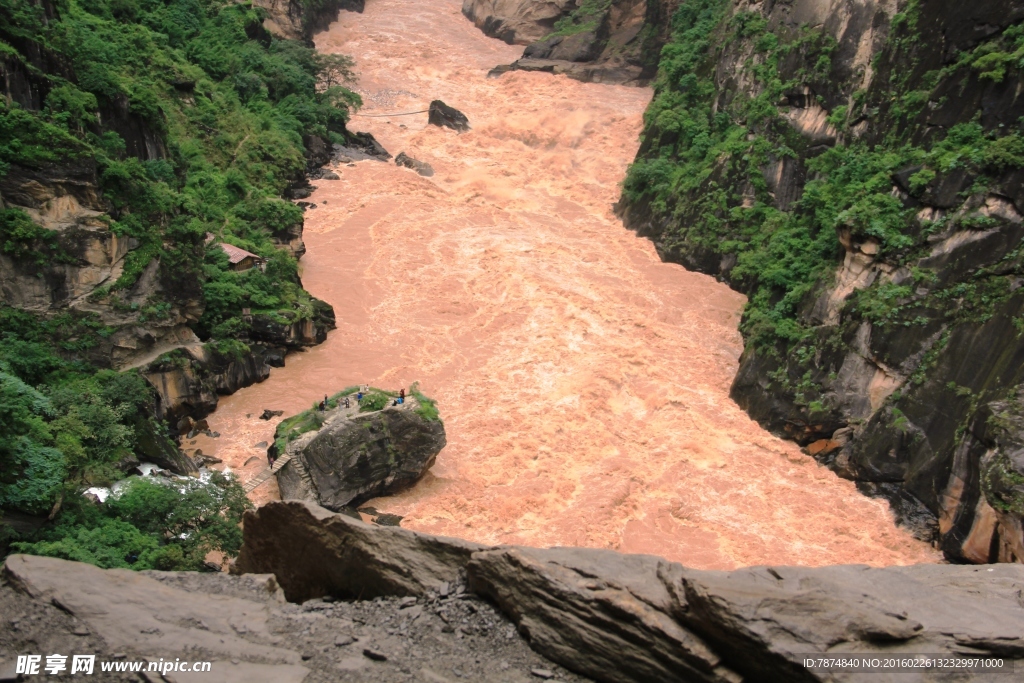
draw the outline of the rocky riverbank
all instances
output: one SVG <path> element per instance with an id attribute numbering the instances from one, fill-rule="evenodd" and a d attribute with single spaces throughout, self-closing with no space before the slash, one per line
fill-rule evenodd
<path id="1" fill-rule="evenodd" d="M 1016 63 L 997 73 L 983 69 L 986 54 L 1002 55 L 1021 30 L 1023 4 L 984 1 L 968 5 L 942 0 L 877 5 L 851 0 L 753 4 L 700 0 L 677 14 L 675 33 L 665 52 L 640 151 L 627 179 L 619 210 L 627 225 L 654 241 L 662 258 L 717 277 L 751 298 L 741 325 L 747 344 L 730 395 L 762 425 L 807 447 L 807 452 L 871 494 L 889 498 L 900 520 L 957 562 L 1024 561 L 1024 466 L 1019 447 L 1023 435 L 1014 416 L 1022 387 L 1021 264 L 1024 156 L 1000 151 L 1022 148 L 1018 120 L 1024 111 L 1024 73 Z"/>
<path id="2" fill-rule="evenodd" d="M 512 70 L 533 71 L 564 75 L 580 81 L 641 86 L 649 84 L 656 74 L 660 52 L 671 32 L 671 17 L 680 4 L 679 0 L 601 0 L 535 2 L 531 0 L 465 0 L 462 13 L 486 34 L 512 44 L 526 45 L 522 58 L 508 65 L 500 65 L 490 72 L 495 77 Z"/>
<path id="3" fill-rule="evenodd" d="M 276 502 L 245 514 L 245 543 L 231 575 L 107 570 L 60 560 L 16 555 L 6 559 L 0 591 L 0 615 L 11 627 L 0 633 L 0 674 L 9 671 L 14 655 L 50 648 L 46 652 L 86 651 L 126 660 L 188 658 L 210 661 L 223 681 L 446 681 L 460 679 L 517 682 L 540 679 L 618 683 L 858 680 L 861 675 L 883 683 L 905 680 L 908 673 L 836 674 L 804 667 L 804 658 L 858 656 L 893 658 L 912 653 L 998 659 L 1007 667 L 1024 665 L 1024 606 L 1020 598 L 1024 569 L 1021 565 L 968 566 L 930 565 L 876 569 L 853 565 L 818 568 L 756 567 L 729 572 L 697 571 L 651 556 L 568 548 L 493 547 L 364 523 L 303 502 Z M 915 670 L 914 681 L 949 681 L 949 671 Z M 992 672 L 963 672 L 956 680 L 992 681 Z"/>

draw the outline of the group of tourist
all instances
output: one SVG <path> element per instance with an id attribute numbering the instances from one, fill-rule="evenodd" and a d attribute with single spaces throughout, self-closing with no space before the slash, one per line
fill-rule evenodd
<path id="1" fill-rule="evenodd" d="M 366 385 L 361 385 L 356 394 L 356 400 L 359 404 L 368 392 L 370 388 Z M 393 400 L 392 406 L 404 405 L 405 396 L 405 388 L 400 388 L 399 396 Z M 326 412 L 329 406 L 329 398 L 326 394 L 324 398 L 317 406 L 318 412 Z M 349 396 L 345 396 L 339 404 L 346 408 L 351 408 Z M 268 460 L 272 469 L 277 458 L 272 454 L 272 451 L 268 451 Z"/>

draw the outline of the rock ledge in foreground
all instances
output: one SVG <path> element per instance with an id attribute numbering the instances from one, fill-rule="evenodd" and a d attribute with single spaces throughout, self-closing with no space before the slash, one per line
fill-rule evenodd
<path id="1" fill-rule="evenodd" d="M 823 567 L 751 567 L 730 572 L 693 570 L 657 557 L 575 548 L 483 547 L 460 540 L 371 525 L 300 502 L 277 502 L 245 514 L 243 547 L 235 571 L 273 573 L 291 600 L 323 596 L 447 594 L 465 576 L 467 591 L 495 602 L 537 652 L 573 671 L 608 683 L 784 681 L 834 681 L 838 674 L 805 669 L 804 657 L 853 655 L 889 657 L 922 653 L 1002 658 L 1024 667 L 1024 565 L 959 566 L 945 565 L 875 568 L 858 565 Z M 945 671 L 915 671 L 914 681 L 951 680 Z M 908 673 L 870 673 L 872 683 L 907 680 Z M 957 681 L 993 681 L 991 672 L 962 672 Z"/>

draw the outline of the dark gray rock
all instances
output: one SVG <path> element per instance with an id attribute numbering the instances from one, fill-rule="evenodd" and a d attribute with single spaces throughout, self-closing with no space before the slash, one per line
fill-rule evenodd
<path id="1" fill-rule="evenodd" d="M 434 175 L 434 170 L 430 164 L 411 158 L 402 151 L 395 159 L 396 165 L 402 166 L 414 170 L 420 175 L 426 177 L 430 177 Z"/>
<path id="2" fill-rule="evenodd" d="M 433 465 L 436 456 L 446 444 L 444 426 L 440 420 L 429 420 L 416 413 L 416 399 L 409 398 L 403 406 L 388 407 L 380 411 L 347 415 L 346 409 L 339 408 L 325 414 L 323 425 L 317 430 L 306 433 L 289 443 L 284 453 L 293 458 L 276 474 L 283 498 L 310 501 L 334 510 L 378 496 L 396 492 L 411 486 Z"/>
<path id="3" fill-rule="evenodd" d="M 547 73 L 555 75 L 564 75 L 582 82 L 607 83 L 629 85 L 638 85 L 642 70 L 639 66 L 622 65 L 595 64 L 588 62 L 578 62 L 561 59 L 545 59 L 524 57 L 510 64 L 496 67 L 488 72 L 488 78 L 498 77 L 510 71 L 525 71 Z"/>
<path id="4" fill-rule="evenodd" d="M 46 676 L 24 676 L 13 673 L 18 653 L 64 653 L 96 653 L 95 675 L 83 678 L 104 683 L 140 683 L 138 673 L 100 672 L 101 662 L 163 658 L 173 663 L 191 649 L 212 663 L 212 672 L 204 676 L 217 683 L 300 683 L 345 681 L 349 683 L 409 683 L 413 670 L 417 681 L 450 681 L 453 669 L 461 672 L 461 680 L 495 683 L 523 683 L 532 668 L 553 669 L 552 664 L 531 650 L 499 612 L 480 600 L 464 599 L 403 609 L 399 598 L 344 601 L 311 600 L 300 606 L 286 603 L 273 577 L 264 575 L 230 576 L 220 572 L 137 572 L 99 569 L 90 565 L 49 558 L 16 556 L 7 558 L 4 580 L 0 582 L 0 680 L 29 681 Z M 192 681 L 186 673 L 150 673 L 147 681 L 166 683 Z M 439 610 L 474 636 L 444 632 Z M 373 662 L 361 653 L 364 648 L 386 655 L 387 661 Z M 559 671 L 562 683 L 586 683 L 583 678 Z"/>
<path id="5" fill-rule="evenodd" d="M 567 36 L 554 36 L 545 40 L 532 44 L 525 49 L 523 58 L 559 60 L 574 62 L 586 62 L 595 60 L 599 57 L 603 47 L 602 43 L 595 32 L 589 31 Z"/>
<path id="6" fill-rule="evenodd" d="M 434 125 L 441 127 L 447 127 L 460 132 L 468 131 L 470 127 L 468 119 L 463 113 L 439 100 L 433 100 L 429 106 L 429 114 L 428 123 Z"/>
<path id="7" fill-rule="evenodd" d="M 360 132 L 356 133 L 348 132 L 346 145 L 335 145 L 332 154 L 333 159 L 342 163 L 349 163 L 353 161 L 369 160 L 386 161 L 393 157 L 370 133 Z"/>
<path id="8" fill-rule="evenodd" d="M 461 541 L 366 524 L 304 503 L 278 501 L 245 515 L 245 541 L 234 572 L 273 572 L 291 600 L 330 594 L 338 597 L 419 595 L 442 604 L 462 602 L 447 596 L 463 594 L 462 577 L 467 577 L 469 593 L 486 597 L 504 611 L 535 650 L 572 671 L 609 683 L 647 683 L 653 681 L 833 681 L 844 675 L 804 668 L 803 658 L 825 655 L 893 656 L 914 654 L 992 656 L 1024 666 L 1024 565 L 983 566 L 925 565 L 877 569 L 864 566 L 747 568 L 730 572 L 692 570 L 653 556 L 626 555 L 604 550 L 561 548 L 483 547 Z M 946 681 L 949 671 L 918 670 L 914 681 Z M 906 680 L 905 672 L 871 673 L 871 680 L 885 683 Z M 991 673 L 962 671 L 955 680 L 992 681 Z M 457 629 L 443 613 L 444 634 Z"/>
<path id="9" fill-rule="evenodd" d="M 271 503 L 246 513 L 243 527 L 244 543 L 233 569 L 233 573 L 274 573 L 290 601 L 302 601 L 327 595 L 345 599 L 421 595 L 437 590 L 442 583 L 454 583 L 473 552 L 482 549 L 480 545 L 460 540 L 421 534 L 395 527 L 373 526 L 343 514 L 335 514 L 318 506 L 300 501 L 284 501 Z"/>
<path id="10" fill-rule="evenodd" d="M 609 551 L 562 549 L 501 548 L 475 553 L 468 567 L 469 589 L 495 601 L 539 652 L 568 668 L 605 681 L 638 683 L 646 681 L 724 681 L 740 680 L 723 665 L 720 657 L 700 638 L 682 627 L 670 616 L 674 608 L 673 597 L 659 579 L 660 571 L 676 566 L 652 556 L 624 555 Z"/>

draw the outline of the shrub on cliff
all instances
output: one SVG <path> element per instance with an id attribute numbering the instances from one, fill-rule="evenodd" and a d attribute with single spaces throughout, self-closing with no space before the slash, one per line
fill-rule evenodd
<path id="1" fill-rule="evenodd" d="M 236 351 L 247 343 L 251 326 L 242 309 L 299 319 L 313 317 L 316 303 L 300 285 L 295 257 L 285 248 L 303 217 L 300 209 L 280 197 L 307 169 L 306 141 L 346 141 L 349 110 L 361 102 L 345 85 L 353 63 L 343 56 L 324 57 L 300 42 L 275 39 L 262 27 L 263 11 L 248 4 L 206 0 L 9 0 L 0 5 L 0 82 L 0 177 L 18 186 L 19 174 L 68 175 L 94 183 L 109 211 L 96 219 L 137 246 L 126 255 L 119 278 L 90 294 L 90 306 L 104 306 L 140 325 L 186 310 L 206 310 L 195 331 L 218 347 Z M 0 508 L 54 516 L 53 526 L 43 532 L 45 544 L 23 547 L 110 564 L 129 545 L 138 559 L 128 566 L 197 566 L 195 553 L 180 544 L 165 545 L 164 532 L 118 520 L 119 503 L 104 508 L 103 519 L 93 520 L 76 505 L 81 489 L 91 485 L 108 485 L 123 475 L 117 464 L 132 453 L 143 459 L 137 431 L 167 443 L 166 429 L 154 423 L 155 394 L 139 375 L 101 370 L 97 350 L 113 332 L 98 316 L 63 313 L 46 319 L 0 306 Z M 6 192 L 0 217 L 0 252 L 21 267 L 45 274 L 47 268 L 77 260 L 62 249 L 59 235 L 34 223 Z M 216 242 L 232 243 L 265 258 L 266 268 L 235 273 Z M 126 294 L 155 264 L 161 286 L 148 302 L 128 304 Z M 53 281 L 64 281 L 63 271 L 53 267 Z"/>
<path id="2" fill-rule="evenodd" d="M 11 546 L 14 551 L 80 561 L 106 568 L 177 570 L 203 570 L 205 555 L 213 550 L 235 555 L 241 547 L 241 517 L 245 510 L 252 507 L 240 485 L 232 478 L 214 472 L 209 482 L 196 480 L 155 482 L 134 478 L 103 504 L 94 504 L 84 500 L 75 501 L 57 525 L 43 532 L 36 542 L 16 542 Z"/>
<path id="3" fill-rule="evenodd" d="M 276 39 L 262 28 L 262 9 L 214 0 L 116 0 L 35 2 L 14 0 L 0 7 L 0 52 L 12 73 L 29 72 L 36 99 L 15 90 L 0 100 L 0 175 L 12 167 L 39 168 L 80 159 L 96 164 L 104 197 L 112 206 L 108 219 L 113 232 L 138 239 L 140 245 L 128 255 L 122 275 L 93 298 L 115 304 L 120 292 L 130 289 L 153 260 L 159 262 L 167 300 L 180 302 L 218 296 L 218 287 L 203 287 L 204 282 L 238 287 L 227 308 L 215 305 L 198 330 L 204 335 L 244 336 L 247 330 L 240 311 L 292 307 L 300 318 L 310 312 L 291 254 L 280 248 L 282 233 L 302 220 L 299 208 L 273 199 L 301 177 L 307 163 L 305 140 L 346 141 L 349 109 L 360 104 L 359 97 L 343 86 L 351 77 L 352 59 L 339 55 L 322 56 L 299 42 Z M 27 231 L 21 215 L 4 215 L 0 240 L 4 252 L 42 266 L 60 258 L 49 246 L 52 234 Z M 264 278 L 233 273 L 224 259 L 203 257 L 206 252 L 219 252 L 205 243 L 207 233 L 266 258 L 268 265 Z"/>

